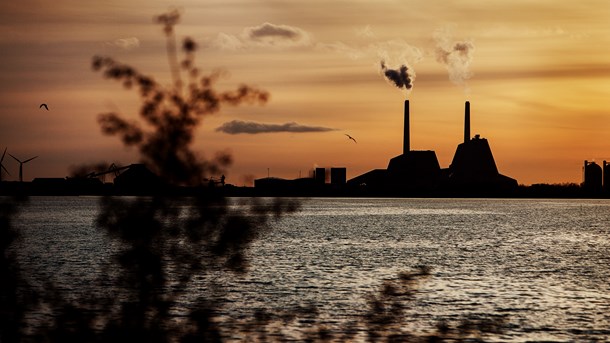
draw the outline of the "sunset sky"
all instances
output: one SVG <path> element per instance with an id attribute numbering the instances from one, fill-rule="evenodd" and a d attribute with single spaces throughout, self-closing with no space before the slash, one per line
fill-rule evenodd
<path id="1" fill-rule="evenodd" d="M 471 101 L 472 132 L 489 140 L 499 171 L 523 184 L 581 182 L 583 160 L 610 160 L 610 55 L 610 5 L 604 0 L 561 1 L 541 0 L 486 1 L 480 0 L 437 1 L 425 0 L 307 0 L 237 0 L 131 1 L 24 0 L 0 2 L 0 148 L 22 159 L 40 156 L 24 166 L 24 179 L 67 176 L 72 165 L 105 161 L 126 164 L 137 162 L 136 152 L 123 146 L 117 138 L 102 135 L 96 120 L 98 113 L 116 111 L 136 120 L 139 99 L 136 90 L 127 90 L 90 69 L 93 55 L 106 55 L 130 64 L 168 86 L 171 82 L 162 29 L 152 18 L 175 7 L 183 15 L 176 31 L 179 38 L 189 36 L 199 43 L 197 65 L 206 71 L 220 68 L 228 72 L 218 87 L 228 90 L 243 82 L 266 90 L 272 95 L 268 104 L 227 107 L 221 113 L 205 119 L 197 134 L 195 148 L 207 157 L 218 151 L 228 151 L 235 157 L 226 181 L 236 185 L 249 185 L 252 179 L 269 175 L 293 179 L 307 174 L 314 166 L 347 168 L 349 179 L 375 168 L 386 168 L 389 159 L 402 153 L 403 100 L 407 94 L 386 81 L 379 65 L 382 60 L 393 70 L 405 63 L 415 74 L 409 97 L 411 105 L 411 147 L 415 150 L 434 150 L 443 169 L 449 166 L 458 144 L 462 141 L 464 100 Z M 7 155 L 2 163 L 12 175 L 3 175 L 4 180 L 17 180 L 19 164 Z M 239 131 L 254 128 L 270 132 L 248 133 Z M 39 108 L 40 103 L 48 103 L 49 111 Z M 348 140 L 346 133 L 354 137 L 358 143 Z"/>

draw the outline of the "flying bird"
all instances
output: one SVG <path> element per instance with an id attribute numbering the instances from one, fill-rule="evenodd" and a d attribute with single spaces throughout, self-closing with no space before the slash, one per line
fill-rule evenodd
<path id="1" fill-rule="evenodd" d="M 349 139 L 353 140 L 356 144 L 357 142 L 353 137 L 348 134 L 345 134 L 348 138 Z"/>
<path id="2" fill-rule="evenodd" d="M 48 111 L 49 109 L 47 105 L 48 104 L 42 103 L 39 107 L 39 108 L 43 108 L 43 107 Z"/>

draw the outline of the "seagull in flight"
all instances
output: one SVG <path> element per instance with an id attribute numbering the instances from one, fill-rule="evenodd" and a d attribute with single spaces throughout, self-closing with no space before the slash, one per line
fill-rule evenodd
<path id="1" fill-rule="evenodd" d="M 48 104 L 42 103 L 39 107 L 39 108 L 43 108 L 43 107 L 48 111 L 49 109 L 47 105 Z"/>
<path id="2" fill-rule="evenodd" d="M 358 142 L 353 138 L 353 137 L 348 134 L 345 134 L 348 138 L 352 140 L 356 143 Z"/>

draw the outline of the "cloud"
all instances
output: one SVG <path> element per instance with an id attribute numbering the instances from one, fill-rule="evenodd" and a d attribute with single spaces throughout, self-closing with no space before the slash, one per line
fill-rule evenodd
<path id="1" fill-rule="evenodd" d="M 356 60 L 368 57 L 374 59 L 379 58 L 390 62 L 403 63 L 407 62 L 411 64 L 419 62 L 423 59 L 424 55 L 421 49 L 410 44 L 404 40 L 398 39 L 376 42 L 372 42 L 362 45 L 355 45 L 347 44 L 341 41 L 329 42 L 316 41 L 308 31 L 295 26 L 281 25 L 266 22 L 260 25 L 244 28 L 240 34 L 219 33 L 215 38 L 211 40 L 208 46 L 217 49 L 234 51 L 261 48 L 267 48 L 282 49 L 300 47 L 306 47 L 322 51 L 332 52 L 344 55 L 351 59 Z M 355 35 L 361 38 L 374 39 L 375 35 L 370 25 L 355 29 Z"/>
<path id="2" fill-rule="evenodd" d="M 243 133 L 248 134 L 271 133 L 288 132 L 296 133 L 319 132 L 337 131 L 337 129 L 315 126 L 309 126 L 298 124 L 294 122 L 291 122 L 283 124 L 271 124 L 233 120 L 234 121 L 226 122 L 219 127 L 214 131 L 230 134 L 239 134 Z"/>
<path id="3" fill-rule="evenodd" d="M 127 50 L 130 50 L 136 48 L 140 46 L 140 42 L 138 38 L 134 37 L 127 37 L 129 38 L 124 38 L 116 39 L 115 41 L 111 42 L 107 42 L 107 44 L 116 47 Z"/>
<path id="4" fill-rule="evenodd" d="M 235 36 L 223 33 L 219 33 L 216 38 L 212 43 L 213 46 L 222 50 L 238 50 L 244 47 L 244 43 L 240 39 Z"/>
<path id="5" fill-rule="evenodd" d="M 257 47 L 265 47 L 284 48 L 306 46 L 312 45 L 312 39 L 309 33 L 301 28 L 285 25 L 279 25 L 266 22 L 260 25 L 244 28 L 240 35 L 235 35 L 224 33 L 220 33 L 213 42 L 212 45 L 218 48 L 228 50 L 234 50 Z"/>
<path id="6" fill-rule="evenodd" d="M 284 25 L 277 25 L 267 22 L 259 26 L 246 28 L 244 32 L 247 37 L 252 40 L 277 39 L 284 39 L 296 41 L 301 39 L 303 35 L 303 31 L 295 27 L 288 26 Z"/>

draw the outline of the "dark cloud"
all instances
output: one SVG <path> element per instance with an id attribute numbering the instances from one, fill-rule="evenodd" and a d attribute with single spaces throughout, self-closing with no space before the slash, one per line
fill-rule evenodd
<path id="1" fill-rule="evenodd" d="M 279 25 L 266 22 L 258 26 L 245 28 L 242 36 L 246 41 L 250 41 L 253 44 L 288 46 L 308 45 L 312 42 L 308 33 L 300 28 L 286 25 Z"/>
<path id="2" fill-rule="evenodd" d="M 335 131 L 336 129 L 324 127 L 303 125 L 293 122 L 282 124 L 271 124 L 234 120 L 226 123 L 215 129 L 218 132 L 223 132 L 229 134 L 239 134 L 243 133 L 248 134 L 270 133 L 289 132 L 296 133 L 319 132 Z"/>
<path id="3" fill-rule="evenodd" d="M 211 45 L 221 49 L 234 50 L 259 47 L 287 48 L 294 47 L 309 46 L 313 44 L 309 33 L 300 28 L 286 25 L 279 25 L 266 22 L 258 26 L 246 27 L 239 36 L 220 32 Z"/>
<path id="4" fill-rule="evenodd" d="M 263 39 L 267 37 L 278 38 L 283 38 L 293 40 L 297 40 L 301 37 L 302 33 L 300 29 L 293 27 L 282 25 L 277 25 L 270 23 L 266 22 L 259 26 L 247 28 L 246 31 L 248 37 L 255 40 L 259 39 Z"/>

